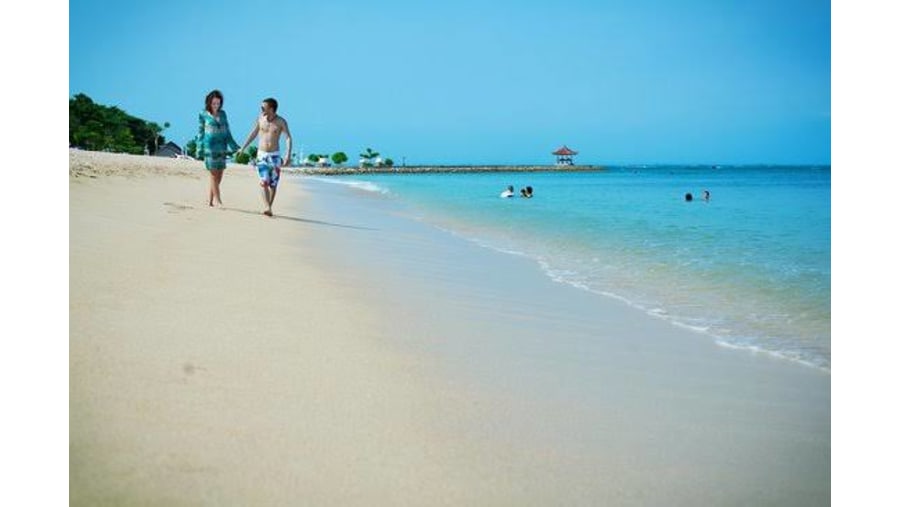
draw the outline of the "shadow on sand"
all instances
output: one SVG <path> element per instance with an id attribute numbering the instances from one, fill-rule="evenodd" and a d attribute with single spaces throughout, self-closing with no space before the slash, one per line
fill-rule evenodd
<path id="1" fill-rule="evenodd" d="M 303 223 L 358 230 L 364 230 L 373 231 L 378 230 L 373 228 L 328 222 L 284 215 L 275 214 L 271 219 L 286 220 L 290 220 Z M 235 208 L 222 207 L 220 210 L 240 213 L 257 216 L 261 218 L 271 218 L 264 216 L 261 212 Z"/>

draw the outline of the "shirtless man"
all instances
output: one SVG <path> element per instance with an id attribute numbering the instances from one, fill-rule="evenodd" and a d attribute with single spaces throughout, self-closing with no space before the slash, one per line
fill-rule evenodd
<path id="1" fill-rule="evenodd" d="M 261 113 L 246 140 L 237 153 L 242 153 L 251 142 L 259 135 L 259 143 L 256 164 L 262 190 L 262 195 L 265 207 L 263 214 L 273 216 L 272 207 L 281 173 L 281 167 L 290 164 L 290 156 L 292 145 L 292 139 L 286 120 L 276 114 L 278 103 L 274 98 L 266 98 L 261 105 Z M 279 140 L 282 133 L 286 136 L 287 147 L 284 160 L 279 153 Z"/>

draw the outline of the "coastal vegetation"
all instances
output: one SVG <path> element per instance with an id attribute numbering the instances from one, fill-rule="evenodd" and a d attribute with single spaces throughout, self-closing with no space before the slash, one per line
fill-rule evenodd
<path id="1" fill-rule="evenodd" d="M 193 158 L 197 159 L 197 150 L 198 146 L 196 140 L 197 139 L 192 139 L 186 143 L 184 150 L 185 154 L 186 154 Z"/>
<path id="2" fill-rule="evenodd" d="M 306 156 L 302 161 L 298 161 L 298 165 L 307 166 L 330 166 L 329 161 L 335 165 L 340 166 L 348 160 L 346 153 L 339 151 L 332 154 L 319 154 L 313 153 Z M 294 160 L 297 160 L 295 153 Z"/>
<path id="3" fill-rule="evenodd" d="M 168 122 L 161 124 L 133 116 L 116 106 L 109 106 L 97 103 L 85 94 L 79 93 L 70 98 L 69 107 L 69 146 L 82 150 L 154 155 L 167 141 L 162 132 L 171 126 Z M 341 167 L 350 160 L 344 151 L 337 151 L 331 154 L 311 154 L 301 161 L 296 154 L 292 154 L 292 164 L 296 166 L 328 166 L 332 164 Z M 380 153 L 367 146 L 365 153 L 360 153 L 359 169 L 392 168 L 395 162 L 389 158 L 382 158 Z M 257 146 L 250 146 L 245 152 L 232 155 L 234 164 L 247 164 L 257 156 Z M 192 158 L 199 158 L 199 147 L 196 139 L 191 139 L 184 145 L 184 153 Z"/>
<path id="4" fill-rule="evenodd" d="M 329 156 L 326 154 L 318 154 L 312 153 L 307 156 L 305 162 L 309 164 L 315 165 L 321 162 L 327 162 Z"/>
<path id="5" fill-rule="evenodd" d="M 234 162 L 238 164 L 242 164 L 246 165 L 253 159 L 255 159 L 258 153 L 258 147 L 254 145 L 248 147 L 246 151 L 239 153 L 234 154 Z"/>
<path id="6" fill-rule="evenodd" d="M 334 164 L 339 166 L 348 161 L 347 155 L 343 152 L 337 152 L 331 155 L 331 159 Z"/>
<path id="7" fill-rule="evenodd" d="M 132 116 L 116 106 L 107 106 L 96 103 L 85 94 L 80 93 L 69 99 L 69 146 L 94 151 L 103 151 L 136 154 L 153 154 L 167 141 L 161 133 L 171 125 L 166 121 L 163 125 Z"/>
<path id="8" fill-rule="evenodd" d="M 380 155 L 379 153 L 374 151 L 368 146 L 365 153 L 359 153 L 360 160 L 360 164 L 359 164 L 361 168 L 370 168 L 374 166 L 377 159 Z"/>
<path id="9" fill-rule="evenodd" d="M 393 167 L 394 162 L 391 158 L 382 159 L 379 152 L 375 152 L 370 148 L 366 148 L 366 153 L 359 153 L 360 159 L 359 168 L 371 168 L 375 167 L 379 168 L 384 167 Z"/>

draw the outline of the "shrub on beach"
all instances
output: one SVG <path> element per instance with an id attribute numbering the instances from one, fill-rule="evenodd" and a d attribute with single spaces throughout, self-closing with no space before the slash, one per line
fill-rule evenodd
<path id="1" fill-rule="evenodd" d="M 347 155 L 343 152 L 337 152 L 333 154 L 332 154 L 331 158 L 332 162 L 336 165 L 340 165 L 348 161 L 348 159 Z"/>
<path id="2" fill-rule="evenodd" d="M 246 151 L 239 153 L 235 153 L 233 157 L 234 163 L 247 165 L 251 160 L 255 159 L 258 153 L 258 146 L 249 146 Z"/>
<path id="3" fill-rule="evenodd" d="M 234 154 L 234 163 L 241 164 L 245 165 L 249 163 L 251 159 L 251 156 L 249 152 L 243 152 Z"/>

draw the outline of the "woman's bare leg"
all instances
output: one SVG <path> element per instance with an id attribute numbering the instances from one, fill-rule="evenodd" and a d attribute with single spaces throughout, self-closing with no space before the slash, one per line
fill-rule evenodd
<path id="1" fill-rule="evenodd" d="M 220 192 L 220 185 L 224 174 L 224 170 L 215 170 L 210 172 L 213 174 L 213 182 L 212 197 L 214 202 L 216 206 L 222 206 L 222 202 Z"/>
<path id="2" fill-rule="evenodd" d="M 216 193 L 216 179 L 215 172 L 217 171 L 212 170 L 208 170 L 209 176 L 209 181 L 208 204 L 210 207 L 214 206 L 214 201 Z"/>

